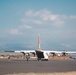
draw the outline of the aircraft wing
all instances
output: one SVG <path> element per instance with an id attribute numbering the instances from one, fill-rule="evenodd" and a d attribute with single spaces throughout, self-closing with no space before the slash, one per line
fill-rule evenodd
<path id="1" fill-rule="evenodd" d="M 40 47 L 40 34 L 38 37 L 38 47 L 37 51 L 39 51 L 38 54 L 41 53 L 40 54 L 44 55 L 45 58 L 47 58 L 46 55 L 50 56 L 48 55 L 53 54 L 53 56 L 55 55 L 62 56 L 60 55 L 65 56 L 67 55 L 65 54 L 76 54 L 76 51 L 61 51 L 49 50 L 42 50 Z M 23 53 L 24 55 L 27 54 L 33 53 L 35 57 L 36 52 L 37 54 L 36 50 L 17 50 L 15 51 L 4 51 L 7 52 L 12 52 L 19 53 Z M 40 52 L 40 51 L 41 51 L 42 52 Z M 39 55 L 39 57 L 40 57 L 40 56 Z M 43 56 L 42 55 L 42 57 L 43 57 Z"/>
<path id="2" fill-rule="evenodd" d="M 76 54 L 76 51 L 66 51 L 67 54 Z"/>
<path id="3" fill-rule="evenodd" d="M 76 51 L 60 51 L 50 50 L 46 50 L 42 52 L 46 52 L 49 56 L 51 54 L 61 56 L 61 55 L 72 54 L 76 54 Z"/>
<path id="4" fill-rule="evenodd" d="M 17 50 L 15 51 L 5 51 L 3 52 L 15 53 L 19 53 L 28 54 L 32 53 L 35 54 L 35 50 Z"/>

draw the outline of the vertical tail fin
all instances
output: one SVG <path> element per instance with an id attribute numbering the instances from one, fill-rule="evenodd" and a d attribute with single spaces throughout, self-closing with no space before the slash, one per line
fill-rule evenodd
<path id="1" fill-rule="evenodd" d="M 38 35 L 38 50 L 40 51 L 41 50 L 40 45 L 40 35 Z"/>

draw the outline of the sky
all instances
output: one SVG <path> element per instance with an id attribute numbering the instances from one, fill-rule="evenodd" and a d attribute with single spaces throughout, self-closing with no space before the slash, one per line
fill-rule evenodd
<path id="1" fill-rule="evenodd" d="M 38 36 L 40 33 L 41 45 L 41 49 L 58 50 L 76 50 L 76 0 L 0 0 L 0 50 L 14 50 L 31 49 L 37 49 L 38 47 Z"/>

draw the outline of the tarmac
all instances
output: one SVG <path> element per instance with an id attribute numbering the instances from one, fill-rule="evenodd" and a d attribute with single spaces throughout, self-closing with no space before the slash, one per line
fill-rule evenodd
<path id="1" fill-rule="evenodd" d="M 20 59 L 13 59 L 10 61 L 7 60 L 9 59 L 0 59 L 0 75 L 8 74 L 17 73 L 32 73 L 30 72 L 35 73 L 44 73 L 59 72 L 63 72 L 76 71 L 76 60 L 54 60 L 44 61 L 30 60 L 28 61 Z"/>

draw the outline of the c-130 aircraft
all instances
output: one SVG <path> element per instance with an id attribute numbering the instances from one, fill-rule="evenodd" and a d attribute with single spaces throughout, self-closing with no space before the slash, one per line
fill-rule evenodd
<path id="1" fill-rule="evenodd" d="M 34 54 L 34 56 L 37 55 L 37 60 L 39 61 L 40 60 L 44 60 L 48 61 L 49 59 L 49 55 L 52 54 L 54 55 L 52 56 L 56 55 L 61 56 L 59 55 L 66 56 L 66 54 L 74 54 L 72 53 L 76 54 L 76 52 L 74 51 L 61 51 L 49 50 L 42 50 L 40 46 L 40 35 L 38 35 L 38 49 L 36 50 L 23 50 L 11 51 L 6 51 L 4 52 L 9 52 L 22 53 L 24 56 L 25 58 L 25 55 L 28 62 L 28 58 L 29 59 L 31 54 Z"/>

